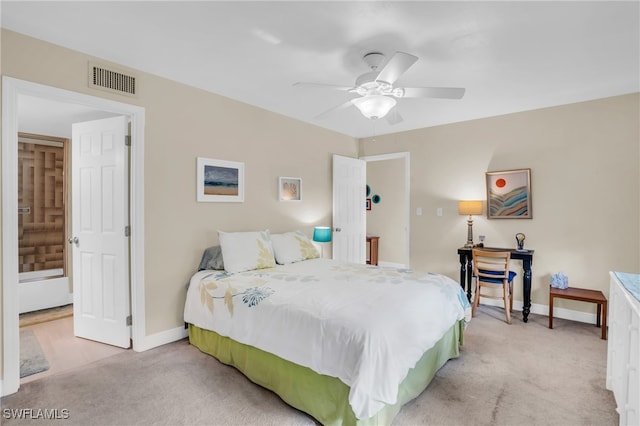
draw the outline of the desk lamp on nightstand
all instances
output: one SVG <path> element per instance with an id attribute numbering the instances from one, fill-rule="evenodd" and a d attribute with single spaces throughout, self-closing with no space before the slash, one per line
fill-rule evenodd
<path id="1" fill-rule="evenodd" d="M 314 242 L 320 243 L 321 251 L 321 258 L 324 258 L 323 249 L 324 243 L 331 242 L 331 228 L 324 226 L 318 226 L 314 228 L 313 237 Z"/>
<path id="2" fill-rule="evenodd" d="M 467 215 L 469 216 L 467 221 L 468 227 L 467 241 L 464 247 L 472 248 L 474 246 L 473 241 L 473 233 L 472 228 L 473 222 L 472 215 L 482 215 L 482 200 L 474 200 L 472 201 L 459 201 L 458 204 L 459 215 Z"/>

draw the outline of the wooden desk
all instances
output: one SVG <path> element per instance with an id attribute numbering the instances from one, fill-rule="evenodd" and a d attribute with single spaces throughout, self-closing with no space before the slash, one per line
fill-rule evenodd
<path id="1" fill-rule="evenodd" d="M 369 255 L 365 264 L 378 265 L 378 246 L 379 236 L 367 236 L 366 241 L 369 247 Z"/>
<path id="2" fill-rule="evenodd" d="M 530 312 L 531 302 L 531 293 L 532 261 L 534 250 L 529 250 L 525 252 L 520 252 L 515 249 L 487 247 L 476 247 L 479 249 L 493 251 L 507 251 L 511 253 L 511 259 L 521 260 L 523 264 L 523 320 L 526 324 Z M 458 249 L 460 265 L 460 284 L 464 291 L 466 285 L 468 299 L 471 301 L 472 273 L 473 269 L 472 248 L 466 247 L 462 247 Z"/>

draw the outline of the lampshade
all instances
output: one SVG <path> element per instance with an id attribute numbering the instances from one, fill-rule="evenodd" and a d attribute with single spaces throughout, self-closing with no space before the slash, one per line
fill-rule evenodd
<path id="1" fill-rule="evenodd" d="M 481 215 L 483 210 L 482 200 L 473 200 L 471 201 L 458 201 L 458 210 L 460 215 Z"/>
<path id="2" fill-rule="evenodd" d="M 361 97 L 350 100 L 354 104 L 366 118 L 382 118 L 396 105 L 396 101 L 393 97 L 381 95 L 370 95 Z"/>
<path id="3" fill-rule="evenodd" d="M 323 243 L 332 241 L 331 240 L 332 236 L 330 227 L 323 226 L 319 226 L 314 228 L 313 237 L 313 241 L 318 242 L 323 242 Z"/>

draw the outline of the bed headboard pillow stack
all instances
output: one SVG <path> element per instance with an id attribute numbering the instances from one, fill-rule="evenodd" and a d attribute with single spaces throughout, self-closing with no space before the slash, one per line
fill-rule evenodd
<path id="1" fill-rule="evenodd" d="M 317 248 L 305 234 L 299 230 L 280 234 L 270 234 L 269 230 L 250 232 L 228 232 L 218 231 L 220 241 L 220 245 L 209 247 L 204 252 L 197 270 L 224 270 L 230 273 L 273 267 L 277 264 L 287 264 L 312 259 L 319 258 L 320 254 Z"/>
<path id="2" fill-rule="evenodd" d="M 269 230 L 264 231 L 248 232 L 236 232 L 230 233 L 218 231 L 225 271 L 231 273 L 274 267 L 275 263 L 274 253 Z"/>
<path id="3" fill-rule="evenodd" d="M 301 261 L 309 259 L 318 258 L 320 255 L 317 249 L 305 234 L 300 231 L 294 231 L 281 234 L 273 234 L 271 237 L 276 262 L 279 264 L 287 264 Z"/>

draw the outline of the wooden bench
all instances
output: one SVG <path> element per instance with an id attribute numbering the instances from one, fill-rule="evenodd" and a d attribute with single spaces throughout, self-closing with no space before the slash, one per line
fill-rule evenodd
<path id="1" fill-rule="evenodd" d="M 597 304 L 597 327 L 602 327 L 601 339 L 607 340 L 607 300 L 602 291 L 569 287 L 565 289 L 561 289 L 550 287 L 549 304 L 549 328 L 553 329 L 553 303 L 554 297 L 580 301 L 595 303 Z M 602 319 L 602 326 L 601 323 L 601 317 Z"/>

